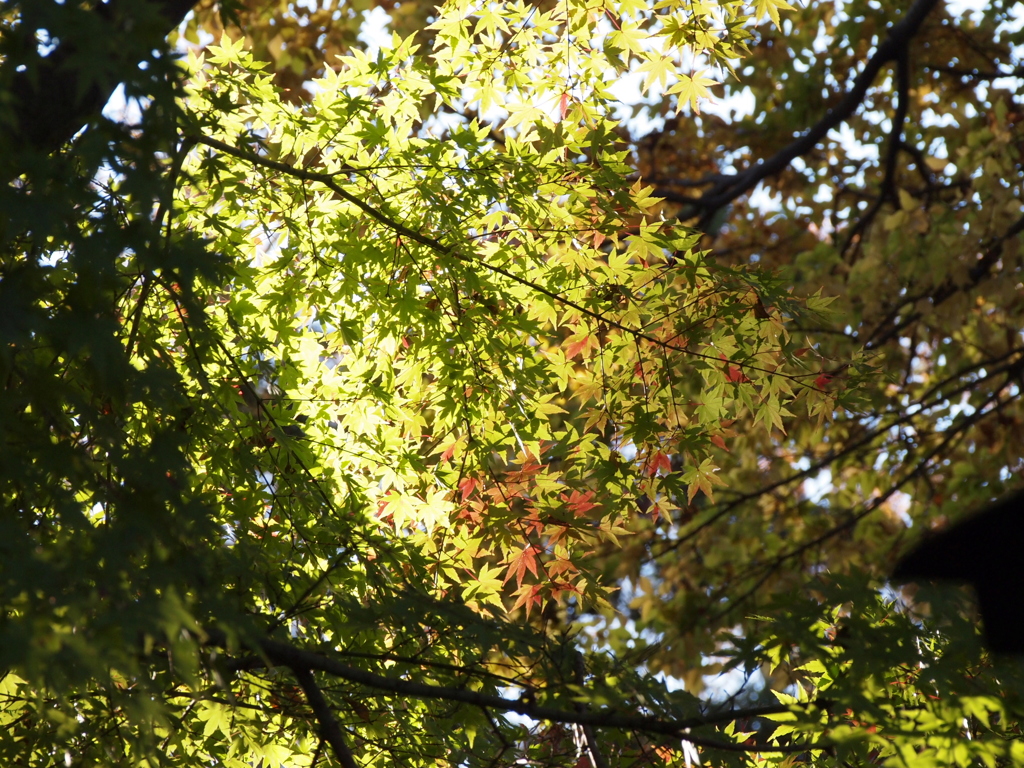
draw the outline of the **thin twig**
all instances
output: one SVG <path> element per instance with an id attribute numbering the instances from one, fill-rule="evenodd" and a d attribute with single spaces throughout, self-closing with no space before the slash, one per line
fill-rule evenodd
<path id="1" fill-rule="evenodd" d="M 903 127 L 909 109 L 910 85 L 908 52 L 904 48 L 897 58 L 897 74 L 896 107 L 892 117 L 881 188 L 876 199 L 869 209 L 849 232 L 840 251 L 840 257 L 844 259 L 851 245 L 859 243 L 861 234 L 871 223 L 887 200 L 899 204 L 898 197 L 894 182 L 899 150 L 902 143 Z"/>

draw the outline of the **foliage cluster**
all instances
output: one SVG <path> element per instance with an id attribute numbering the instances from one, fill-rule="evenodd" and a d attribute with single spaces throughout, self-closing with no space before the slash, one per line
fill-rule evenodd
<path id="1" fill-rule="evenodd" d="M 167 0 L 10 2 L 0 5 L 0 381 L 0 756 L 11 765 L 569 765 L 1003 765 L 1023 762 L 1019 665 L 983 653 L 969 604 L 947 590 L 895 591 L 883 579 L 904 540 L 1006 490 L 1021 467 L 1021 193 L 1020 27 L 1008 2 L 957 18 L 939 1 L 810 4 L 718 2 L 402 3 L 381 5 L 393 32 L 378 48 L 360 36 L 369 4 L 207 3 Z M 97 112 L 120 82 L 124 114 Z"/>

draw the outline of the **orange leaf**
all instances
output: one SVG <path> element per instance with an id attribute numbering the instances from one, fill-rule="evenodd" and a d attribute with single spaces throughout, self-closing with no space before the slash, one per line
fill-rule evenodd
<path id="1" fill-rule="evenodd" d="M 517 579 L 517 587 L 521 587 L 527 569 L 536 577 L 538 573 L 536 559 L 536 550 L 533 544 L 527 546 L 514 555 L 509 562 L 509 566 L 503 583 L 507 583 L 510 578 L 515 575 Z"/>
<path id="2" fill-rule="evenodd" d="M 592 335 L 586 334 L 575 341 L 568 343 L 565 347 L 564 353 L 567 360 L 572 359 L 584 352 L 591 346 L 594 341 Z"/>
<path id="3" fill-rule="evenodd" d="M 655 748 L 655 752 L 660 758 L 666 762 L 671 761 L 674 755 L 674 751 L 670 748 L 665 746 L 659 746 Z"/>
<path id="4" fill-rule="evenodd" d="M 472 524 L 477 525 L 482 524 L 483 518 L 483 513 L 487 506 L 480 502 L 470 502 L 461 509 L 457 516 L 458 519 L 465 520 Z"/>
<path id="5" fill-rule="evenodd" d="M 543 598 L 539 593 L 542 589 L 542 585 L 532 585 L 518 590 L 519 596 L 512 609 L 513 611 L 521 606 L 525 606 L 527 617 L 528 617 L 532 607 L 535 605 L 541 605 Z"/>
<path id="6" fill-rule="evenodd" d="M 554 547 L 567 537 L 571 529 L 568 525 L 559 525 L 557 526 L 547 526 L 543 532 L 547 539 L 548 546 Z"/>
<path id="7" fill-rule="evenodd" d="M 577 490 L 573 490 L 568 497 L 562 493 L 562 498 L 567 504 L 569 508 L 574 514 L 575 517 L 582 517 L 591 509 L 598 506 L 591 501 L 594 495 L 594 491 L 586 491 L 584 494 Z"/>
<path id="8" fill-rule="evenodd" d="M 650 455 L 645 470 L 645 475 L 652 476 L 658 473 L 659 469 L 664 469 L 666 474 L 671 473 L 671 460 L 665 453 L 658 451 Z"/>
<path id="9" fill-rule="evenodd" d="M 545 526 L 539 517 L 535 509 L 527 516 L 520 518 L 520 523 L 523 527 L 527 535 L 538 535 L 544 530 Z"/>
<path id="10" fill-rule="evenodd" d="M 574 574 L 578 574 L 578 569 L 570 560 L 562 558 L 558 558 L 546 566 L 547 574 L 552 578 L 560 574 L 567 573 Z"/>
<path id="11" fill-rule="evenodd" d="M 475 490 L 480 484 L 477 479 L 470 477 L 466 477 L 461 480 L 458 485 L 463 500 L 466 500 Z"/>

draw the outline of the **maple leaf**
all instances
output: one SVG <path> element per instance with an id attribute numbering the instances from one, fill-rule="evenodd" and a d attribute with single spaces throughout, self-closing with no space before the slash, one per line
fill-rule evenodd
<path id="1" fill-rule="evenodd" d="M 649 456 L 648 461 L 644 469 L 646 476 L 653 476 L 657 474 L 659 470 L 664 470 L 665 474 L 671 473 L 671 460 L 668 455 L 661 451 L 657 451 Z"/>
<path id="2" fill-rule="evenodd" d="M 593 503 L 594 491 L 581 492 L 577 490 L 573 490 L 568 496 L 562 493 L 562 498 L 567 504 L 575 517 L 580 517 L 585 516 L 590 509 L 597 507 L 597 504 Z"/>
<path id="3" fill-rule="evenodd" d="M 526 587 L 522 587 L 515 593 L 518 597 L 512 608 L 513 611 L 521 607 L 525 607 L 528 618 L 533 606 L 540 606 L 543 602 L 543 597 L 540 593 L 544 585 L 527 585 Z"/>
<path id="4" fill-rule="evenodd" d="M 502 584 L 497 578 L 501 570 L 501 566 L 490 566 L 484 565 L 475 576 L 471 576 L 469 583 L 464 586 L 462 592 L 463 599 L 469 602 L 477 601 L 492 604 L 499 608 L 503 608 L 499 595 Z"/>
<path id="5" fill-rule="evenodd" d="M 655 83 L 664 86 L 670 73 L 674 73 L 675 65 L 674 61 L 669 57 L 655 53 L 649 53 L 645 62 L 636 70 L 639 72 L 645 72 L 647 73 L 642 86 L 642 92 L 647 93 Z"/>
<path id="6" fill-rule="evenodd" d="M 777 28 L 781 29 L 781 23 L 779 10 L 792 10 L 794 7 L 784 0 L 755 0 L 754 7 L 755 16 L 759 22 L 766 16 L 769 16 L 772 22 Z"/>
<path id="7" fill-rule="evenodd" d="M 553 547 L 563 542 L 563 540 L 568 538 L 568 535 L 572 529 L 569 525 L 550 525 L 545 527 L 543 533 L 547 538 L 548 545 Z"/>
<path id="8" fill-rule="evenodd" d="M 480 482 L 476 478 L 470 477 L 465 477 L 458 484 L 462 499 L 464 501 L 480 486 Z"/>
<path id="9" fill-rule="evenodd" d="M 508 564 L 507 572 L 503 583 L 507 583 L 514 574 L 517 579 L 517 586 L 521 588 L 526 571 L 529 570 L 535 577 L 538 575 L 537 564 L 537 553 L 534 545 L 529 544 L 512 556 Z"/>
<path id="10" fill-rule="evenodd" d="M 728 381 L 735 383 L 740 383 L 749 382 L 750 380 L 742 371 L 739 367 L 733 365 L 724 354 L 719 354 L 719 359 L 726 363 L 725 367 L 726 377 Z"/>
<path id="11" fill-rule="evenodd" d="M 456 517 L 461 520 L 465 520 L 475 525 L 479 525 L 483 523 L 483 510 L 487 508 L 479 502 L 471 502 L 463 506 Z"/>
<path id="12" fill-rule="evenodd" d="M 546 565 L 546 571 L 551 578 L 564 573 L 574 574 L 578 573 L 578 569 L 570 560 L 563 558 L 558 558 Z"/>
<path id="13" fill-rule="evenodd" d="M 571 337 L 576 340 L 570 341 L 565 345 L 565 355 L 566 359 L 572 359 L 588 350 L 593 345 L 597 343 L 594 337 L 589 334 L 583 334 L 583 335 Z"/>
<path id="14" fill-rule="evenodd" d="M 713 490 L 714 485 L 724 485 L 725 481 L 715 473 L 719 470 L 711 458 L 705 460 L 698 466 L 688 468 L 683 478 L 684 482 L 688 483 L 688 502 L 692 502 L 698 491 L 703 492 L 712 503 L 714 501 Z"/>
<path id="15" fill-rule="evenodd" d="M 466 443 L 466 437 L 453 435 L 441 443 L 436 452 L 441 453 L 441 462 L 447 462 L 460 455 L 464 451 Z"/>
<path id="16" fill-rule="evenodd" d="M 690 77 L 682 73 L 678 74 L 678 82 L 669 89 L 668 94 L 678 94 L 680 107 L 689 104 L 696 114 L 700 114 L 699 104 L 701 99 L 706 99 L 711 97 L 709 86 L 718 84 L 718 81 L 703 76 L 706 70 L 700 70 Z"/>
<path id="17" fill-rule="evenodd" d="M 544 524 L 540 519 L 536 511 L 531 509 L 530 514 L 520 519 L 520 522 L 526 535 L 536 535 L 541 533 L 544 528 Z"/>
<path id="18" fill-rule="evenodd" d="M 745 383 L 751 380 L 744 374 L 740 368 L 732 365 L 727 365 L 726 370 L 726 376 L 729 381 L 735 383 Z"/>

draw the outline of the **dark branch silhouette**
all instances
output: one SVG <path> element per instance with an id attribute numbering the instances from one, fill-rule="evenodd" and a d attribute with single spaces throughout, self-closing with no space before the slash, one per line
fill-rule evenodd
<path id="1" fill-rule="evenodd" d="M 737 174 L 723 175 L 717 178 L 712 187 L 698 198 L 685 198 L 685 203 L 701 213 L 702 224 L 706 224 L 718 210 L 751 190 L 760 182 L 785 170 L 794 159 L 811 151 L 828 133 L 851 117 L 859 107 L 882 68 L 890 62 L 900 60 L 904 55 L 909 42 L 918 32 L 924 20 L 937 4 L 939 0 L 917 0 L 901 21 L 891 27 L 888 34 L 868 60 L 849 91 L 838 105 L 831 110 L 806 132 L 774 155 Z M 669 198 L 670 193 L 658 188 L 656 195 Z"/>
<path id="2" fill-rule="evenodd" d="M 305 673 L 319 672 L 387 694 L 414 699 L 459 702 L 485 710 L 523 715 L 534 720 L 635 731 L 658 735 L 683 738 L 697 745 L 720 750 L 753 753 L 799 753 L 829 747 L 826 743 L 785 745 L 763 744 L 738 744 L 708 740 L 690 733 L 690 729 L 724 724 L 736 721 L 792 711 L 793 707 L 781 704 L 747 709 L 734 709 L 708 713 L 677 719 L 625 713 L 617 710 L 584 710 L 541 705 L 529 697 L 510 699 L 469 689 L 448 687 L 396 677 L 389 677 L 353 667 L 322 653 L 306 650 L 286 642 L 267 639 L 245 644 L 272 665 L 286 667 L 293 671 L 302 686 Z M 206 631 L 206 645 L 227 648 L 227 635 L 220 630 L 210 629 Z M 317 712 L 315 692 L 309 702 L 323 729 L 324 721 Z M 249 670 L 257 668 L 254 660 L 250 658 L 244 666 Z M 317 686 L 306 691 L 308 698 L 311 691 L 320 692 Z M 321 735 L 333 745 L 322 730 Z M 813 702 L 802 706 L 815 707 Z"/>
<path id="3" fill-rule="evenodd" d="M 314 678 L 313 674 L 308 669 L 300 667 L 293 669 L 296 679 L 306 695 L 307 700 L 318 722 L 320 735 L 323 740 L 330 745 L 340 764 L 345 768 L 356 768 L 357 764 L 352 753 L 345 742 L 342 730 Z"/>

